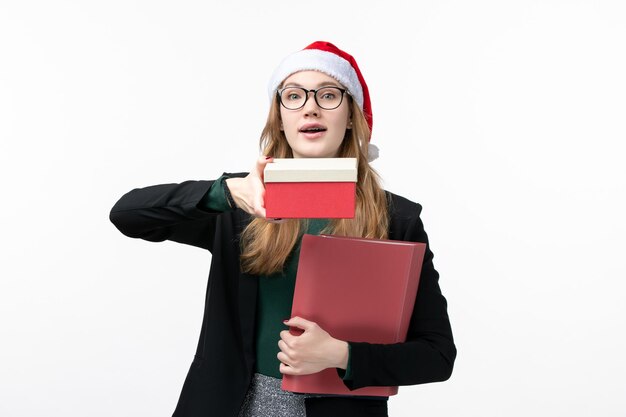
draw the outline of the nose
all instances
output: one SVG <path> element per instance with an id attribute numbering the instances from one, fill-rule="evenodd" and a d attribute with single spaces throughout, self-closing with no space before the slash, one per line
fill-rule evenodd
<path id="1" fill-rule="evenodd" d="M 315 99 L 315 91 L 308 91 L 307 94 L 307 100 L 303 108 L 306 115 L 311 115 L 318 116 L 320 111 L 320 108 L 317 103 Z"/>

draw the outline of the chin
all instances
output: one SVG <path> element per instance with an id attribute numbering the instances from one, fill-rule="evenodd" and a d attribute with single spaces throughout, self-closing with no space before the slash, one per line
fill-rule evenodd
<path id="1" fill-rule="evenodd" d="M 305 150 L 307 151 L 302 150 L 298 151 L 299 150 L 294 150 L 294 157 L 307 158 L 329 158 L 334 157 L 334 154 L 330 152 L 322 150 Z"/>
<path id="2" fill-rule="evenodd" d="M 298 155 L 300 156 L 298 157 L 305 158 L 331 158 L 335 156 L 331 155 L 330 155 L 326 153 L 302 153 Z"/>

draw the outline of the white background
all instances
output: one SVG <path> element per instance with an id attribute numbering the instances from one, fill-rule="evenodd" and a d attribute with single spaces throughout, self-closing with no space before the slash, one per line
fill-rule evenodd
<path id="1" fill-rule="evenodd" d="M 374 114 L 373 142 L 381 147 L 381 158 L 373 163 L 389 190 L 421 203 L 459 352 L 452 378 L 448 382 L 405 387 L 390 402 L 390 416 L 626 416 L 625 362 L 625 223 L 626 5 L 621 1 L 525 1 L 277 2 L 47 1 L 1 1 L 0 6 L 0 233 L 0 415 L 4 417 L 67 416 L 169 416 L 173 411 L 199 336 L 210 254 L 170 242 L 156 244 L 123 237 L 108 220 L 109 210 L 120 196 L 134 187 L 193 179 L 214 179 L 224 171 L 249 170 L 258 154 L 258 139 L 268 108 L 266 84 L 278 60 L 316 40 L 328 40 L 355 56 L 370 87 Z"/>

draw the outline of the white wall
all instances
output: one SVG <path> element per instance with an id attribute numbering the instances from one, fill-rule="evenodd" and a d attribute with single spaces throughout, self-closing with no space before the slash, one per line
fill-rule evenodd
<path id="1" fill-rule="evenodd" d="M 625 185 L 626 7 L 622 1 L 581 0 L 354 2 L 206 2 L 123 1 L 87 2 L 3 1 L 0 5 L 0 213 L 2 240 L 0 265 L 0 415 L 10 417 L 61 416 L 171 416 L 199 335 L 210 254 L 174 243 L 155 244 L 123 237 L 107 219 L 112 204 L 130 188 L 166 182 L 215 178 L 225 171 L 248 170 L 257 155 L 257 142 L 267 111 L 266 82 L 279 59 L 315 40 L 328 40 L 355 55 L 370 87 L 375 120 L 373 142 L 381 147 L 381 158 L 374 163 L 388 189 L 421 203 L 459 352 L 453 377 L 448 382 L 403 388 L 390 402 L 391 416 L 619 416 L 626 411 L 623 376 L 626 371 L 624 280 Z"/>

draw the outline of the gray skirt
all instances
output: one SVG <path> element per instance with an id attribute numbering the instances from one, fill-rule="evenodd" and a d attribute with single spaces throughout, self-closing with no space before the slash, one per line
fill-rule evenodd
<path id="1" fill-rule="evenodd" d="M 307 394 L 297 394 L 281 390 L 281 381 L 283 380 L 261 374 L 255 373 L 252 379 L 240 412 L 238 417 L 306 417 L 305 400 L 308 396 Z"/>

